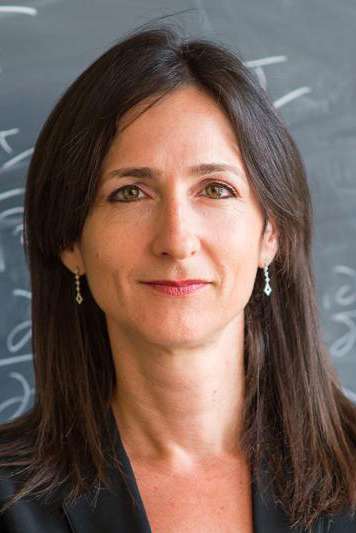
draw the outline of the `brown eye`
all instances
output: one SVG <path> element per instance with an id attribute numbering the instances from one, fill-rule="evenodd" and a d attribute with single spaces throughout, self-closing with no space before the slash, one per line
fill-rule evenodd
<path id="1" fill-rule="evenodd" d="M 236 197 L 236 194 L 232 188 L 224 184 L 217 182 L 212 182 L 214 183 L 210 183 L 204 188 L 206 189 L 210 188 L 213 190 L 217 191 L 218 196 L 219 194 L 219 199 L 224 199 L 229 197 L 224 196 L 226 197 L 221 198 L 221 191 L 224 189 L 229 191 L 232 195 Z M 216 194 L 216 191 L 215 193 L 212 194 Z"/>
<path id="2" fill-rule="evenodd" d="M 137 200 L 138 196 L 138 191 L 141 191 L 141 190 L 138 186 L 134 185 L 126 185 L 124 186 L 119 188 L 114 191 L 109 196 L 108 200 L 113 202 L 117 201 L 122 202 L 128 202 L 132 201 Z M 136 190 L 137 192 L 134 194 L 124 194 L 126 190 L 127 191 L 133 191 L 131 190 Z M 119 193 L 122 193 L 122 198 L 118 198 Z"/>

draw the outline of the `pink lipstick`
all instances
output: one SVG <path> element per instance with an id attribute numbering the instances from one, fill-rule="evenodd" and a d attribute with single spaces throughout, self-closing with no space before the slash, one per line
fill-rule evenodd
<path id="1" fill-rule="evenodd" d="M 150 286 L 155 290 L 164 294 L 171 296 L 184 296 L 195 292 L 205 287 L 210 283 L 206 282 L 203 282 L 199 280 L 188 280 L 190 281 L 178 282 L 170 282 L 166 281 L 152 282 L 144 283 Z"/>

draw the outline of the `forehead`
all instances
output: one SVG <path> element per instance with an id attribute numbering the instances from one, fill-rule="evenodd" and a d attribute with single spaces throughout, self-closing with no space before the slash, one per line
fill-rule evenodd
<path id="1" fill-rule="evenodd" d="M 116 123 L 119 132 L 122 131 L 141 116 L 145 115 L 146 120 L 155 119 L 160 115 L 174 110 L 179 111 L 187 111 L 187 105 L 191 113 L 214 113 L 223 114 L 224 110 L 219 106 L 211 95 L 205 90 L 199 87 L 192 85 L 185 86 L 173 89 L 165 93 L 151 95 L 132 107 L 122 115 L 118 119 Z"/>
<path id="2" fill-rule="evenodd" d="M 226 160 L 226 164 L 237 164 L 243 171 L 243 164 L 235 132 L 225 112 L 210 96 L 195 87 L 184 87 L 170 92 L 162 97 L 155 96 L 141 102 L 132 108 L 119 119 L 115 136 L 105 159 L 103 168 L 114 159 L 119 160 L 126 166 L 133 165 L 157 164 L 164 163 L 190 167 L 207 162 L 206 159 L 214 155 Z"/>

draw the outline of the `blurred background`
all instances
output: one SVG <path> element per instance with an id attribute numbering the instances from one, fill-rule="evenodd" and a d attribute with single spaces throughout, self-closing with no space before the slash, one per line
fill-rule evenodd
<path id="1" fill-rule="evenodd" d="M 356 3 L 345 0 L 219 0 L 125 0 L 40 0 L 14 3 L 0 3 L 0 422 L 17 417 L 33 405 L 34 385 L 31 346 L 31 293 L 23 249 L 22 223 L 24 188 L 27 169 L 40 128 L 58 99 L 73 80 L 92 62 L 126 33 L 141 24 L 160 17 L 162 22 L 178 24 L 189 37 L 203 37 L 222 43 L 237 52 L 267 91 L 285 121 L 301 152 L 306 168 L 314 205 L 314 239 L 313 256 L 323 337 L 347 396 L 356 402 L 356 53 Z"/>

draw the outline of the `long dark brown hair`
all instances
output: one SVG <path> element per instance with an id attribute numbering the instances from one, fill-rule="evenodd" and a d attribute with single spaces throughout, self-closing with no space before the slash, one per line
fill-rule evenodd
<path id="1" fill-rule="evenodd" d="M 241 446 L 258 477 L 262 463 L 268 465 L 274 494 L 289 517 L 291 526 L 310 527 L 322 513 L 333 514 L 356 506 L 356 407 L 344 394 L 326 347 L 322 344 L 312 262 L 313 212 L 304 164 L 296 145 L 265 91 L 238 55 L 222 44 L 204 39 L 189 39 L 170 23 L 137 28 L 114 45 L 85 70 L 64 92 L 41 129 L 28 170 L 24 206 L 24 243 L 32 290 L 32 342 L 36 392 L 34 405 L 27 413 L 1 426 L 0 466 L 17 468 L 22 480 L 21 488 L 2 510 L 24 496 L 50 496 L 60 487 L 67 486 L 66 499 L 70 501 L 100 482 L 110 485 L 106 475 L 109 456 L 103 448 L 104 419 L 115 387 L 115 373 L 104 313 L 94 301 L 85 277 L 80 278 L 85 304 L 76 305 L 74 277 L 61 261 L 60 252 L 80 238 L 84 222 L 95 199 L 102 163 L 116 132 L 119 118 L 135 105 L 147 99 L 149 107 L 168 92 L 192 84 L 209 94 L 227 115 L 234 130 L 251 187 L 264 212 L 265 220 L 273 218 L 278 229 L 279 249 L 270 269 L 272 293 L 269 298 L 263 297 L 263 269 L 258 270 L 251 298 L 245 308 L 245 344 L 244 359 L 246 390 Z"/>

